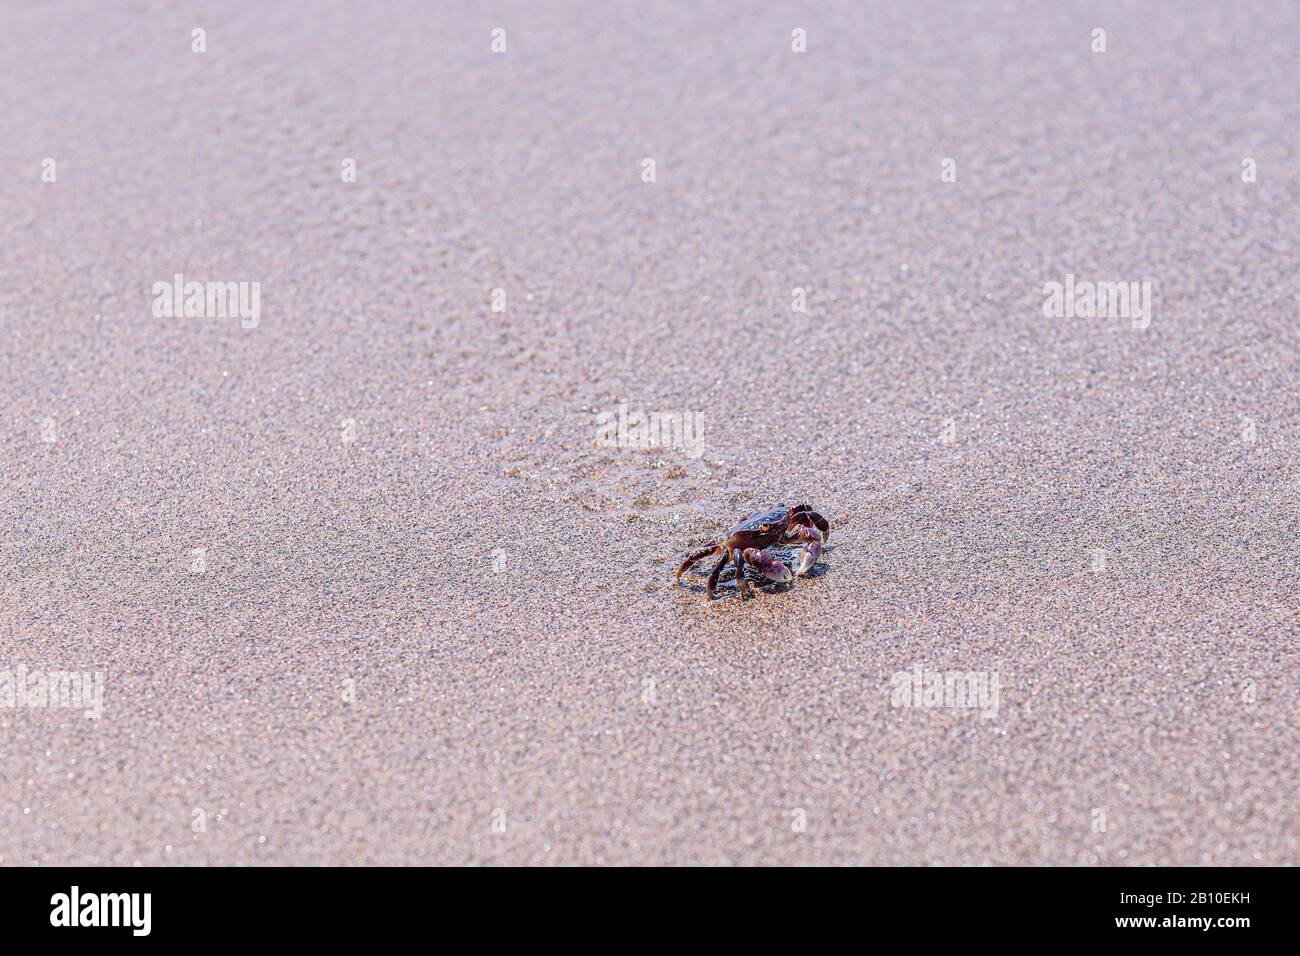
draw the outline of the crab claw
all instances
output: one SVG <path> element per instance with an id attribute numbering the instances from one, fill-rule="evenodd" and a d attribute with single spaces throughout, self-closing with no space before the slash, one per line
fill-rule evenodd
<path id="1" fill-rule="evenodd" d="M 804 545 L 800 553 L 800 561 L 794 574 L 802 576 L 807 574 L 814 566 L 821 554 L 823 543 L 823 537 L 819 530 L 815 528 L 801 525 L 793 528 L 789 536 L 794 541 L 801 541 Z"/>
<path id="2" fill-rule="evenodd" d="M 765 577 L 773 581 L 783 583 L 791 581 L 793 577 L 788 567 L 765 550 L 750 548 L 743 551 L 742 555 L 746 563 L 752 565 Z"/>

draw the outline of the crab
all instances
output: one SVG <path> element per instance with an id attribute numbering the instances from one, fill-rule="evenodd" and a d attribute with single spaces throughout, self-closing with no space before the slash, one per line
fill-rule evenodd
<path id="1" fill-rule="evenodd" d="M 829 522 L 805 503 L 792 508 L 779 504 L 763 512 L 751 514 L 731 529 L 724 538 L 712 542 L 687 557 L 677 569 L 675 583 L 680 586 L 681 577 L 694 563 L 707 556 L 721 555 L 709 574 L 706 586 L 708 598 L 712 600 L 719 577 L 728 560 L 734 561 L 737 585 L 743 601 L 749 594 L 749 585 L 744 576 L 745 564 L 750 562 L 766 579 L 777 582 L 790 582 L 795 575 L 805 575 L 813 568 L 829 535 Z M 797 568 L 792 575 L 789 567 L 765 549 L 774 545 L 802 545 Z"/>

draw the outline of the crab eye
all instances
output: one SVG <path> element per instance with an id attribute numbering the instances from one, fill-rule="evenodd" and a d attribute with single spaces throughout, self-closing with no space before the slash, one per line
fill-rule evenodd
<path id="1" fill-rule="evenodd" d="M 759 532 L 768 532 L 770 528 L 769 524 L 764 524 L 759 527 Z"/>

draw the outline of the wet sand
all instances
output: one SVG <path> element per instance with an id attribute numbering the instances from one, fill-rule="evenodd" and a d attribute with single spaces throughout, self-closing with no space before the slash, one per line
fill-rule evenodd
<path id="1" fill-rule="evenodd" d="M 103 716 L 66 708 L 0 707 L 0 864 L 1293 864 L 1300 853 L 1296 800 L 1300 238 L 1300 14 L 1282 4 L 995 5 L 747 5 L 517 4 L 477 11 L 325 1 L 308 4 L 45 4 L 6 12 L 0 93 L 0 667 L 103 673 Z M 672 587 L 675 563 L 749 510 L 810 501 L 832 522 L 830 548 L 812 578 L 706 603 L 702 573 Z M 1044 316 L 1044 283 L 1083 280 L 1151 281 L 1152 320 Z M 260 317 L 156 317 L 152 287 L 180 273 L 195 281 L 260 282 Z M 702 448 L 610 448 L 597 443 L 597 414 L 619 408 L 700 417 Z M 893 676 L 915 670 L 997 679 L 997 707 L 899 706 Z"/>

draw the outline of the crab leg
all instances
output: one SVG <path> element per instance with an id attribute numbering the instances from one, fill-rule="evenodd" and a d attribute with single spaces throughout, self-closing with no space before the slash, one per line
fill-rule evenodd
<path id="1" fill-rule="evenodd" d="M 708 599 L 711 600 L 715 597 L 714 593 L 720 574 L 730 557 L 730 555 L 725 548 L 718 548 L 721 552 L 721 556 L 719 560 L 712 569 L 706 583 L 706 590 Z"/>
<path id="2" fill-rule="evenodd" d="M 705 547 L 693 553 L 686 558 L 677 569 L 675 579 L 675 584 L 679 586 L 682 575 L 697 561 L 707 556 L 717 553 L 719 546 L 716 541 L 710 543 Z"/>
<path id="3" fill-rule="evenodd" d="M 830 527 L 825 518 L 816 512 L 808 504 L 800 504 L 790 510 L 791 524 L 808 526 L 812 526 L 821 532 L 823 542 L 828 541 L 830 534 Z"/>
<path id="4" fill-rule="evenodd" d="M 749 590 L 749 583 L 744 579 L 745 559 L 742 550 L 738 548 L 734 548 L 731 553 L 735 566 L 735 571 L 737 587 L 742 599 L 742 601 L 748 597 Z"/>

